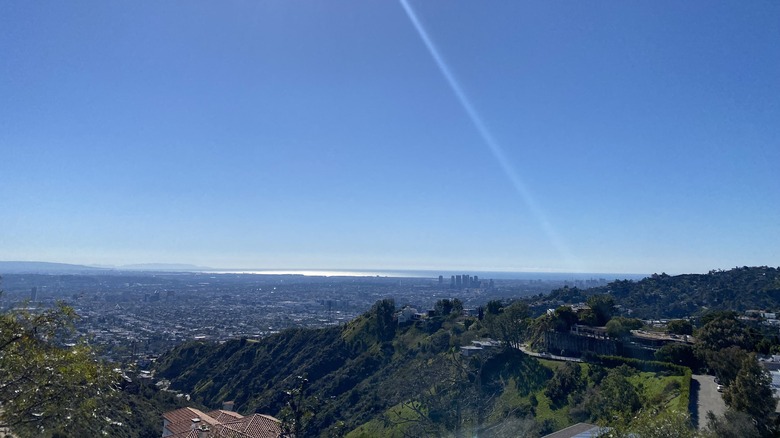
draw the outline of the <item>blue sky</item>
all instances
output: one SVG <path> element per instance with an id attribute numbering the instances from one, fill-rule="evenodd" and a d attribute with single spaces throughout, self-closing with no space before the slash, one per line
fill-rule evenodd
<path id="1" fill-rule="evenodd" d="M 741 2 L 454 2 L 409 0 L 408 4 L 376 1 L 292 2 L 1 2 L 0 11 L 0 260 L 39 260 L 87 264 L 188 263 L 223 268 L 455 269 L 570 272 L 683 273 L 746 265 L 780 265 L 780 2 Z"/>

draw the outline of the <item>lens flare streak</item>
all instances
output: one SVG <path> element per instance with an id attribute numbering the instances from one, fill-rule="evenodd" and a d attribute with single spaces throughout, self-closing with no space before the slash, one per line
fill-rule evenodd
<path id="1" fill-rule="evenodd" d="M 553 228 L 541 207 L 535 200 L 527 186 L 514 169 L 503 150 L 488 129 L 438 50 L 414 11 L 406 0 L 399 0 L 408 17 L 454 94 L 486 145 L 521 198 L 540 225 L 550 241 L 571 269 L 584 272 L 582 264 L 573 255 L 557 232 Z"/>

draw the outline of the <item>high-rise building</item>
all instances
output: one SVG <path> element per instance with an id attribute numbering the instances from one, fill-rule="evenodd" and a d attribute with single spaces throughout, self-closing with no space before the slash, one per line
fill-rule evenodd
<path id="1" fill-rule="evenodd" d="M 450 282 L 450 286 L 451 288 L 455 288 L 456 286 L 456 279 L 454 275 L 452 275 L 451 278 Z"/>
<path id="2" fill-rule="evenodd" d="M 438 284 L 441 286 L 443 283 L 443 276 L 441 275 L 439 275 L 438 280 Z"/>
<path id="3" fill-rule="evenodd" d="M 457 275 L 456 278 L 456 286 L 458 289 L 462 288 L 462 284 L 463 278 L 462 280 L 462 275 Z"/>
<path id="4" fill-rule="evenodd" d="M 33 302 L 37 301 L 37 291 L 38 293 L 37 287 L 32 287 L 30 297 L 30 301 Z"/>

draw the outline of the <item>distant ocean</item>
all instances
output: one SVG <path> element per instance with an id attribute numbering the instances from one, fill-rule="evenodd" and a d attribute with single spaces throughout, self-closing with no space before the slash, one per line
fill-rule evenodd
<path id="1" fill-rule="evenodd" d="M 465 275 L 478 276 L 483 279 L 510 280 L 572 280 L 601 279 L 612 280 L 621 279 L 637 280 L 647 277 L 648 274 L 584 273 L 540 272 L 479 271 L 473 270 L 451 271 L 417 270 L 331 270 L 311 269 L 292 269 L 248 270 L 229 270 L 205 271 L 214 274 L 244 274 L 267 275 L 295 275 L 333 277 L 381 277 L 404 278 L 437 278 L 441 274 L 448 282 L 451 275 Z"/>

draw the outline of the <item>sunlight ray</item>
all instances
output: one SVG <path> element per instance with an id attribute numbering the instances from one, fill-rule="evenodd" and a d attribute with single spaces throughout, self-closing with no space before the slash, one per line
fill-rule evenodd
<path id="1" fill-rule="evenodd" d="M 529 210 L 540 225 L 547 237 L 570 268 L 577 271 L 584 272 L 583 264 L 572 253 L 562 238 L 553 227 L 542 208 L 532 195 L 528 187 L 512 166 L 504 151 L 485 124 L 442 56 L 407 0 L 399 0 L 407 15 L 431 56 L 464 110 L 493 156 Z"/>

